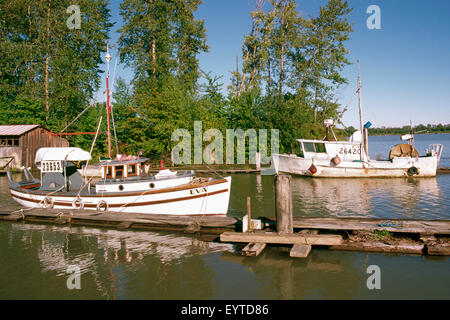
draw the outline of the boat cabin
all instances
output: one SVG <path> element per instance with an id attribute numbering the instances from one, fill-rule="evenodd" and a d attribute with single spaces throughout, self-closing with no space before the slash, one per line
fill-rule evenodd
<path id="1" fill-rule="evenodd" d="M 361 142 L 351 141 L 329 141 L 317 140 L 297 139 L 296 141 L 298 146 L 297 155 L 300 157 L 307 159 L 330 159 L 338 155 L 342 160 L 347 161 L 357 161 L 361 160 Z"/>
<path id="2" fill-rule="evenodd" d="M 129 160 L 105 160 L 100 163 L 101 167 L 101 175 L 102 179 L 121 180 L 128 178 L 139 177 L 145 175 L 145 165 L 149 159 L 140 157 L 138 158 L 132 158 Z"/>

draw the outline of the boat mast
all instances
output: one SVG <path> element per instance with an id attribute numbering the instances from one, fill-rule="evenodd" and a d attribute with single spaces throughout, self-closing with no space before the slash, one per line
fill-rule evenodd
<path id="1" fill-rule="evenodd" d="M 360 74 L 360 70 L 359 59 L 358 62 L 358 85 L 359 105 L 359 110 L 360 122 L 361 142 L 361 160 L 364 160 L 363 151 L 364 153 L 366 152 L 365 141 L 365 136 L 363 122 L 362 104 L 361 91 L 361 85 Z"/>
<path id="2" fill-rule="evenodd" d="M 109 39 L 107 42 L 107 52 L 105 56 L 105 58 L 107 63 L 107 67 L 106 88 L 106 101 L 107 121 L 107 142 L 108 154 L 108 158 L 111 158 L 111 141 L 110 122 L 110 118 L 111 110 L 110 101 L 109 80 L 109 62 L 111 59 L 111 57 L 109 53 Z"/>

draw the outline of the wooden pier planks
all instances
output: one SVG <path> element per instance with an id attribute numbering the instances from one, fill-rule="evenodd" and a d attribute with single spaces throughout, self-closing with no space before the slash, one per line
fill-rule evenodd
<path id="1" fill-rule="evenodd" d="M 273 232 L 259 232 L 251 233 L 229 232 L 225 232 L 220 235 L 220 240 L 223 242 L 256 243 L 276 244 L 321 245 L 331 246 L 341 244 L 343 240 L 340 235 L 322 234 L 323 235 L 317 234 L 280 234 Z"/>
<path id="2" fill-rule="evenodd" d="M 294 245 L 290 251 L 290 257 L 297 258 L 306 258 L 310 252 L 312 248 L 312 246 L 310 245 Z"/>
<path id="3" fill-rule="evenodd" d="M 242 249 L 241 254 L 244 256 L 258 256 L 265 248 L 266 247 L 266 243 L 249 243 Z"/>
<path id="4" fill-rule="evenodd" d="M 110 227 L 121 229 L 160 230 L 168 230 L 192 233 L 223 234 L 221 240 L 225 242 L 236 242 L 249 243 L 248 248 L 241 252 L 246 256 L 257 256 L 263 251 L 267 244 L 282 244 L 293 245 L 290 255 L 294 257 L 307 257 L 312 245 L 325 245 L 337 250 L 351 250 L 371 252 L 383 252 L 415 254 L 442 255 L 446 256 L 450 255 L 450 245 L 448 238 L 442 235 L 450 235 L 450 221 L 408 220 L 362 218 L 307 218 L 293 217 L 293 227 L 305 229 L 298 233 L 290 234 L 280 234 L 273 232 L 262 232 L 242 233 L 225 231 L 240 231 L 240 219 L 226 216 L 183 216 L 151 215 L 135 213 L 105 212 L 100 213 L 92 210 L 55 210 L 40 208 L 24 208 L 17 205 L 0 207 L 0 220 L 40 222 L 59 224 L 65 224 Z M 374 239 L 355 241 L 342 240 L 341 235 L 325 234 L 316 234 L 319 229 L 342 231 L 363 231 L 372 232 L 376 230 L 385 230 L 395 233 L 420 233 L 420 241 L 385 243 Z"/>
<path id="5" fill-rule="evenodd" d="M 82 225 L 113 227 L 121 229 L 133 228 L 134 229 L 159 230 L 170 230 L 183 231 L 195 225 L 200 228 L 196 231 L 203 232 L 219 233 L 236 229 L 240 219 L 226 216 L 191 216 L 169 215 L 152 215 L 136 213 L 106 212 L 97 212 L 93 210 L 65 210 L 38 208 L 26 209 L 21 211 L 19 206 L 0 208 L 0 220 L 18 220 L 23 218 L 26 221 L 43 222 L 47 223 L 64 224 L 68 223 Z"/>
<path id="6" fill-rule="evenodd" d="M 450 234 L 450 220 L 427 220 L 385 219 L 363 218 L 317 218 L 293 217 L 294 228 L 308 228 L 334 230 L 350 230 L 365 231 L 386 230 L 390 232 L 408 233 L 433 234 Z"/>
<path id="7" fill-rule="evenodd" d="M 291 249 L 290 253 L 290 257 L 297 258 L 306 258 L 309 254 L 313 246 L 309 245 L 294 245 Z M 317 229 L 304 229 L 299 232 L 299 234 L 306 235 L 315 235 L 319 233 Z"/>
<path id="8" fill-rule="evenodd" d="M 446 242 L 447 243 L 440 243 L 434 242 L 436 243 L 426 243 L 425 245 L 426 251 L 428 255 L 448 256 L 450 256 L 450 243 Z"/>
<path id="9" fill-rule="evenodd" d="M 375 252 L 393 253 L 416 254 L 423 254 L 424 246 L 426 246 L 422 243 L 408 243 L 388 244 L 378 241 L 351 242 L 346 241 L 342 244 L 330 247 L 330 249 L 339 250 L 352 251 Z"/>

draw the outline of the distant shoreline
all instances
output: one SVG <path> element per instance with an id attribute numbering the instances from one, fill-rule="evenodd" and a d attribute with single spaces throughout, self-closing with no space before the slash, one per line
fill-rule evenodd
<path id="1" fill-rule="evenodd" d="M 385 136 L 400 135 L 409 134 L 409 132 L 407 133 L 382 133 L 376 134 L 378 133 L 372 134 L 371 135 L 369 131 L 369 136 Z M 443 132 L 434 132 L 418 133 L 414 133 L 414 135 L 418 135 L 433 134 L 449 134 L 450 132 L 450 131 L 447 131 Z"/>

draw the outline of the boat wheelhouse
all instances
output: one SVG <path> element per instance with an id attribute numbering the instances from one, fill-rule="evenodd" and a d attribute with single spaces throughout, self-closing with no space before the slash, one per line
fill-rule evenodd
<path id="1" fill-rule="evenodd" d="M 195 173 L 192 171 L 179 172 L 166 169 L 162 164 L 158 173 L 153 175 L 146 174 L 146 169 L 148 158 L 138 157 L 122 157 L 117 160 L 103 160 L 98 164 L 101 168 L 101 179 L 96 184 L 96 192 L 119 192 L 147 190 L 154 190 L 164 188 L 173 187 L 178 185 L 191 183 L 195 177 Z"/>

